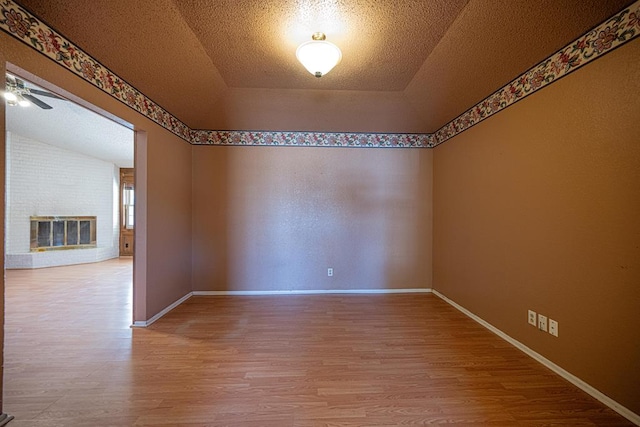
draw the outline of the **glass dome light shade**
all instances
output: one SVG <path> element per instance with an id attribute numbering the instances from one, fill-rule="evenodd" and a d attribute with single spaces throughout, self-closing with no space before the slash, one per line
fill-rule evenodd
<path id="1" fill-rule="evenodd" d="M 342 58 L 342 54 L 339 48 L 335 45 L 324 40 L 311 40 L 300 45 L 296 51 L 296 57 L 311 74 L 317 77 L 321 77 L 326 74 L 338 64 Z"/>
<path id="2" fill-rule="evenodd" d="M 16 102 L 18 100 L 17 96 L 14 93 L 7 91 L 3 93 L 4 98 L 8 101 L 12 101 Z"/>

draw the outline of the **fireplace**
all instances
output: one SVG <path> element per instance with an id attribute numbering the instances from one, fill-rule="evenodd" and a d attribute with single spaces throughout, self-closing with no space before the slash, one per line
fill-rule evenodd
<path id="1" fill-rule="evenodd" d="M 75 249 L 92 248 L 96 247 L 96 216 L 32 216 L 30 219 L 30 251 L 35 252 L 65 249 Z"/>

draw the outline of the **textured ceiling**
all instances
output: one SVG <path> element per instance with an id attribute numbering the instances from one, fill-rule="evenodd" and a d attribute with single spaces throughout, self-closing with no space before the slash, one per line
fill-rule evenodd
<path id="1" fill-rule="evenodd" d="M 411 0 L 400 2 L 396 0 L 357 0 L 291 1 L 273 0 L 251 1 L 223 0 L 214 2 L 207 0 L 176 0 L 175 4 L 230 87 L 255 88 L 360 90 L 369 91 L 394 91 L 403 90 L 460 12 L 469 0 Z M 339 45 L 343 53 L 343 61 L 331 72 L 319 80 L 305 72 L 295 56 L 296 46 L 311 39 L 311 35 L 317 31 L 326 33 L 327 40 Z"/>
<path id="2" fill-rule="evenodd" d="M 622 9 L 631 2 L 627 0 L 476 0 L 470 2 L 439 43 L 405 90 L 407 96 L 419 114 L 419 121 L 431 129 L 441 127 L 515 78 Z"/>
<path id="3" fill-rule="evenodd" d="M 194 129 L 287 130 L 374 132 L 433 132 L 500 87 L 629 4 L 631 0 L 285 0 L 91 0 L 17 0 L 36 15 Z M 343 60 L 332 72 L 318 80 L 295 61 L 295 48 L 315 31 L 322 31 L 343 50 Z"/>

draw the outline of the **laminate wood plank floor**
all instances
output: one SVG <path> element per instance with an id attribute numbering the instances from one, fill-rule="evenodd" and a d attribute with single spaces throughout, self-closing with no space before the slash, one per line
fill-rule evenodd
<path id="1" fill-rule="evenodd" d="M 193 297 L 148 328 L 131 330 L 131 260 L 123 259 L 96 264 L 35 270 L 7 271 L 4 411 L 16 417 L 8 427 L 101 426 L 385 427 L 453 423 L 464 426 L 628 426 L 632 424 L 437 298 L 430 294 L 265 296 L 245 297 Z"/>

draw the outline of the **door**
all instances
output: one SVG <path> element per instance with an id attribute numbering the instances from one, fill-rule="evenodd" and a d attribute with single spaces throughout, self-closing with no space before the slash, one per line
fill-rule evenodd
<path id="1" fill-rule="evenodd" d="M 120 171 L 120 229 L 120 256 L 132 256 L 134 253 L 134 196 L 135 192 L 134 169 L 130 168 L 121 168 Z"/>

